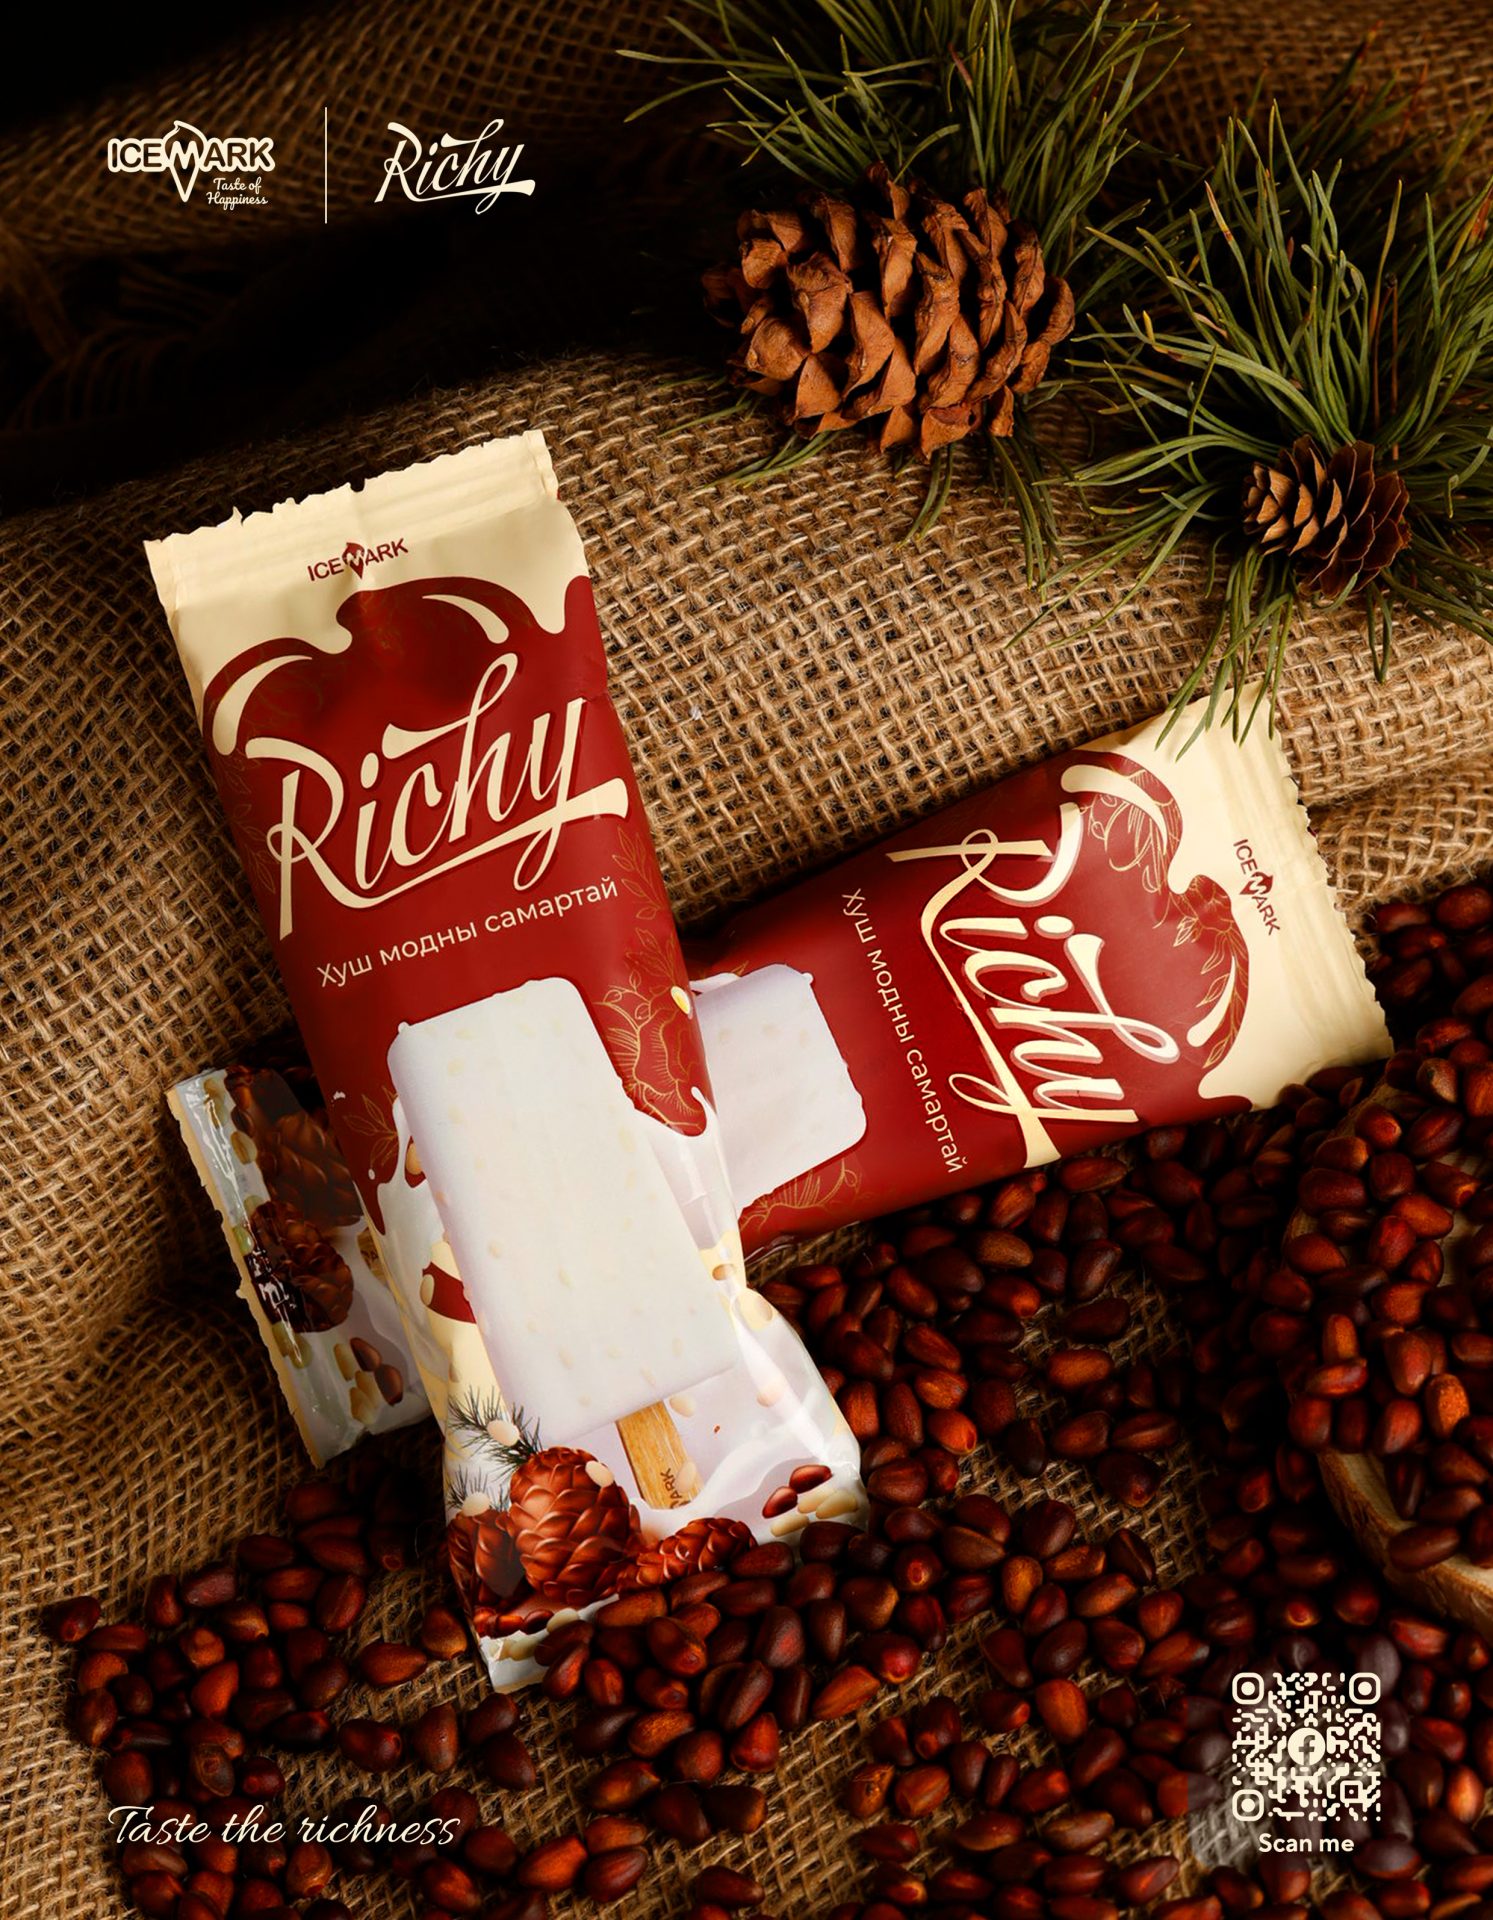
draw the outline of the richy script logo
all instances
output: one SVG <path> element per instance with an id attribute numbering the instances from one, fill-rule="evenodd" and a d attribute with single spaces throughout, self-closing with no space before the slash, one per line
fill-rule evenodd
<path id="1" fill-rule="evenodd" d="M 1240 890 L 1241 894 L 1251 899 L 1259 912 L 1269 934 L 1273 936 L 1279 929 L 1279 918 L 1270 900 L 1275 879 L 1259 863 L 1249 842 L 1241 839 L 1235 843 L 1234 850 L 1246 882 Z"/>
<path id="2" fill-rule="evenodd" d="M 1105 1069 L 1100 1042 L 1107 1035 L 1139 1058 L 1166 1066 L 1178 1060 L 1180 1049 L 1173 1035 L 1157 1023 L 1114 1007 L 1100 972 L 1105 942 L 1051 907 L 1065 891 L 1085 843 L 1085 822 L 1081 806 L 1067 799 L 1058 807 L 1056 843 L 1045 837 L 1003 840 L 993 828 L 977 827 L 958 842 L 894 851 L 891 861 L 934 861 L 952 869 L 951 877 L 928 898 L 920 919 L 924 941 L 979 1040 L 989 1073 L 952 1073 L 949 1089 L 971 1105 L 1015 1119 L 1021 1129 L 1027 1165 L 1059 1155 L 1048 1128 L 1057 1121 L 1136 1123 L 1123 1084 Z"/>
<path id="3" fill-rule="evenodd" d="M 201 176 L 258 175 L 274 171 L 273 139 L 255 136 L 211 137 L 187 122 L 176 119 L 166 134 L 158 137 L 114 137 L 106 143 L 106 165 L 111 173 L 168 173 L 183 204 L 189 200 Z"/>
<path id="4" fill-rule="evenodd" d="M 393 154 L 384 161 L 384 177 L 375 196 L 375 203 L 382 203 L 394 185 L 411 203 L 422 204 L 465 198 L 474 199 L 477 214 L 486 213 L 503 194 L 533 195 L 535 180 L 515 177 L 524 149 L 522 143 L 510 146 L 500 139 L 506 122 L 495 117 L 476 136 L 462 141 L 444 133 L 429 142 L 400 122 L 387 123 L 397 139 Z"/>
<path id="5" fill-rule="evenodd" d="M 400 538 L 368 547 L 357 541 L 349 541 L 340 554 L 307 563 L 308 577 L 314 580 L 329 578 L 349 571 L 361 579 L 366 569 L 408 552 L 405 539 Z"/>
<path id="6" fill-rule="evenodd" d="M 1060 774 L 1061 801 L 1010 812 L 1010 834 L 965 813 L 959 838 L 895 849 L 888 859 L 923 862 L 937 882 L 919 918 L 923 941 L 978 1042 L 983 1059 L 979 1070 L 949 1073 L 948 1090 L 967 1104 L 1017 1122 L 1028 1167 L 1061 1157 L 1060 1125 L 1134 1127 L 1161 1075 L 1184 1070 L 1184 1050 L 1199 1081 L 1232 1047 L 1248 997 L 1248 956 L 1225 890 L 1206 875 L 1195 875 L 1179 893 L 1169 879 L 1182 840 L 1183 818 L 1177 799 L 1153 773 L 1117 754 L 1075 755 Z M 1153 958 L 1148 968 L 1113 950 L 1096 919 L 1101 908 L 1113 925 L 1117 898 L 1133 906 L 1151 901 Z M 1163 1011 L 1170 1026 L 1147 1017 Z"/>
<path id="7" fill-rule="evenodd" d="M 344 909 L 372 910 L 503 848 L 514 852 L 513 885 L 527 891 L 545 875 L 572 823 L 608 816 L 626 818 L 631 796 L 620 774 L 593 780 L 581 750 L 583 723 L 594 702 L 582 694 L 551 710 L 525 699 L 523 664 L 536 653 L 525 638 L 541 631 L 517 596 L 489 587 L 494 603 L 472 597 L 480 584 L 455 579 L 413 582 L 355 593 L 338 614 L 342 638 L 280 639 L 231 668 L 209 692 L 205 722 L 214 753 L 266 768 L 264 795 L 271 818 L 262 840 L 273 866 L 281 940 L 293 934 L 297 896 L 319 889 Z M 447 700 L 435 725 L 401 724 L 385 711 L 388 683 L 359 664 L 369 645 L 391 652 L 418 643 L 442 655 L 445 683 L 454 687 L 464 664 L 469 678 L 462 704 Z"/>

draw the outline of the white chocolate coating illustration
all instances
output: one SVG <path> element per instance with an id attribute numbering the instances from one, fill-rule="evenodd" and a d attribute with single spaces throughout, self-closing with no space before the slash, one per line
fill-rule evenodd
<path id="1" fill-rule="evenodd" d="M 721 1119 L 722 1139 L 734 1203 L 739 1214 L 756 1200 L 856 1145 L 866 1130 L 865 1108 L 845 1060 L 818 1003 L 810 975 L 788 965 L 770 964 L 743 976 L 721 975 L 694 983 L 696 1010 Z"/>
<path id="2" fill-rule="evenodd" d="M 577 988 L 565 979 L 538 980 L 400 1030 L 388 1064 L 482 1337 L 509 1400 L 538 1421 L 549 1444 L 565 1444 L 705 1381 L 735 1364 L 738 1355 L 721 1288 L 711 1277 Z"/>

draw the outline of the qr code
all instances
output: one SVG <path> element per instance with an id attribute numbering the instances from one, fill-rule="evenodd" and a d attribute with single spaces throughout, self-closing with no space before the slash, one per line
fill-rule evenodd
<path id="1" fill-rule="evenodd" d="M 1233 1739 L 1233 1811 L 1241 1821 L 1330 1822 L 1339 1818 L 1364 1818 L 1378 1809 L 1382 1768 L 1379 1677 L 1372 1673 L 1307 1672 L 1262 1674 L 1248 1671 L 1236 1675 L 1232 1688 L 1236 1711 Z"/>

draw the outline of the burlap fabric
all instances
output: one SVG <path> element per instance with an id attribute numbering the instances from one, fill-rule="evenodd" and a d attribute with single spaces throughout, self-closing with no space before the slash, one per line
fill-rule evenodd
<path id="1" fill-rule="evenodd" d="M 133 1595 L 147 1569 L 200 1557 L 224 1528 L 268 1522 L 278 1486 L 297 1469 L 297 1444 L 161 1106 L 164 1086 L 279 1022 L 286 1010 L 218 818 L 171 647 L 140 555 L 140 538 L 531 424 L 546 431 L 596 576 L 620 708 L 632 738 L 665 874 L 682 915 L 693 920 L 1017 764 L 1157 709 L 1204 624 L 1194 581 L 1182 575 L 1076 649 L 1004 639 L 1027 611 L 1005 518 L 975 493 L 957 499 L 934 537 L 916 548 L 887 544 L 887 526 L 914 509 L 917 481 L 867 488 L 867 457 L 852 444 L 827 456 L 813 483 L 722 494 L 709 480 L 742 450 L 732 428 L 670 432 L 692 405 L 665 367 L 627 361 L 537 368 L 519 380 L 350 427 L 314 446 L 283 446 L 0 529 L 13 623 L 6 664 L 5 1107 L 15 1171 L 0 1220 L 9 1292 L 3 1355 L 12 1425 L 1 1495 L 17 1686 L 2 1776 L 20 1786 L 6 1840 L 7 1914 L 111 1911 L 87 1762 L 56 1736 L 63 1663 L 25 1631 L 32 1609 L 58 1584 Z M 1394 683 L 1377 688 L 1345 623 L 1315 621 L 1288 676 L 1281 722 L 1348 909 L 1360 920 L 1372 899 L 1474 870 L 1493 859 L 1493 770 L 1480 755 L 1493 700 L 1493 658 L 1455 638 L 1408 632 Z M 784 1911 L 809 1914 L 818 1885 L 846 1885 L 847 1858 L 829 1797 L 843 1742 L 805 1740 L 777 1797 L 792 1815 L 751 1858 L 779 1863 Z M 1181 1493 L 1151 1523 L 1172 1553 L 1187 1537 Z M 636 1910 L 665 1912 L 670 1870 Z M 577 1777 L 557 1749 L 547 1757 L 567 1792 Z M 77 1906 L 55 1905 L 60 1875 Z"/>
<path id="2" fill-rule="evenodd" d="M 695 406 L 675 367 L 638 358 L 573 360 L 334 430 L 307 444 L 272 444 L 65 510 L 0 525 L 4 609 L 0 1076 L 9 1175 L 0 1204 L 0 1253 L 8 1283 L 0 1367 L 5 1386 L 0 1532 L 7 1690 L 0 1716 L 0 1911 L 19 1920 L 122 1911 L 90 1763 L 60 1732 L 66 1662 L 34 1634 L 35 1608 L 57 1588 L 94 1588 L 116 1607 L 136 1599 L 147 1572 L 201 1561 L 229 1532 L 270 1524 L 280 1488 L 300 1471 L 297 1442 L 163 1110 L 163 1087 L 280 1022 L 286 1010 L 208 785 L 178 668 L 140 553 L 141 539 L 527 426 L 544 428 L 595 573 L 622 717 L 630 733 L 666 877 L 682 916 L 692 922 L 1022 763 L 1155 711 L 1207 630 L 1199 572 L 1186 565 L 1074 648 L 1052 644 L 1115 604 L 1119 581 L 1095 589 L 1086 606 L 1010 645 L 1029 612 L 1008 517 L 974 489 L 960 490 L 931 539 L 897 544 L 920 499 L 916 475 L 892 482 L 857 444 L 759 492 L 719 492 L 712 479 L 768 442 L 738 422 L 674 432 Z M 1375 686 L 1350 621 L 1315 617 L 1286 672 L 1279 721 L 1349 912 L 1493 862 L 1493 656 L 1457 636 L 1405 626 L 1393 681 Z M 757 1843 L 705 1850 L 750 1861 L 784 1915 L 812 1916 L 851 1885 L 850 1852 L 831 1797 L 852 1737 L 846 1731 L 796 1741 L 773 1795 L 778 1817 Z M 1255 59 L 1255 14 L 1234 0 L 1208 10 L 1182 112 L 1198 119 L 1240 92 Z M 1459 39 L 1482 15 L 1469 0 L 1439 10 L 1387 8 L 1433 63 L 1431 111 L 1451 115 L 1476 82 Z M 565 1825 L 579 1777 L 537 1701 L 532 1716 L 549 1790 L 503 1811 L 521 1836 Z M 1273 48 L 1292 76 L 1344 49 L 1354 25 L 1323 1 L 1272 21 Z M 1196 1513 L 1186 1457 L 1147 1525 L 1171 1571 L 1186 1567 Z M 672 1853 L 627 1908 L 644 1916 L 679 1910 L 687 1865 Z M 381 1885 L 355 1901 L 371 1917 L 410 1911 L 408 1893 Z M 330 1798 L 323 1769 L 303 1768 L 294 1797 L 307 1810 Z M 391 1628 L 415 1605 L 414 1579 L 389 1583 Z M 448 1672 L 420 1689 L 420 1702 L 477 1682 Z M 411 1436 L 417 1454 L 436 1500 L 433 1449 Z M 1165 1339 L 1154 1302 L 1136 1339 Z"/>

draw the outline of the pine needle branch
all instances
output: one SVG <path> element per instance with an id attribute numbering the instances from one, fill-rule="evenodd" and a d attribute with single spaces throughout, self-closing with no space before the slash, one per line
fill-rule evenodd
<path id="1" fill-rule="evenodd" d="M 844 193 L 880 162 L 899 180 L 913 176 L 956 205 L 973 187 L 1004 196 L 1014 216 L 1035 227 L 1047 271 L 1069 284 L 1079 313 L 1112 294 L 1121 263 L 1099 244 L 1139 210 L 1118 200 L 1112 183 L 1138 154 L 1159 160 L 1135 131 L 1138 112 L 1163 83 L 1180 50 L 1180 28 L 1151 0 L 731 0 L 686 0 L 671 22 L 685 51 L 677 55 L 630 54 L 663 64 L 672 82 L 642 113 L 702 93 L 720 104 L 711 129 L 767 177 L 764 192 L 808 187 Z M 1045 578 L 1053 564 L 1056 534 L 1043 455 L 1024 418 L 1030 404 L 1021 397 L 1016 432 L 988 449 L 983 469 L 1017 511 L 1030 580 Z M 953 483 L 954 459 L 940 457 L 913 528 L 919 535 L 933 525 Z M 743 483 L 778 477 L 811 455 L 786 443 L 731 477 Z M 1055 391 L 1065 378 L 1061 346 L 1043 379 Z"/>
<path id="2" fill-rule="evenodd" d="M 530 1421 L 522 1407 L 510 1409 L 499 1392 L 474 1389 L 464 1398 L 456 1398 L 450 1403 L 447 1420 L 448 1433 L 459 1436 L 467 1443 L 468 1451 L 513 1472 L 542 1447 L 538 1423 Z M 510 1440 L 497 1438 L 492 1430 L 507 1426 L 516 1429 L 517 1438 Z"/>
<path id="3" fill-rule="evenodd" d="M 1085 463 L 1074 479 L 1097 529 L 1086 552 L 1053 579 L 1049 604 L 1070 603 L 1113 567 L 1129 569 L 1128 599 L 1143 591 L 1189 533 L 1209 538 L 1218 620 L 1176 697 L 1178 708 L 1201 692 L 1242 726 L 1244 688 L 1277 686 L 1306 602 L 1355 609 L 1375 673 L 1390 672 L 1396 621 L 1407 611 L 1493 639 L 1493 572 L 1486 546 L 1493 524 L 1493 255 L 1487 232 L 1493 180 L 1458 190 L 1463 143 L 1431 159 L 1408 130 L 1408 97 L 1391 83 L 1369 92 L 1354 59 L 1330 87 L 1327 105 L 1302 131 L 1288 128 L 1278 106 L 1228 123 L 1212 170 L 1188 203 L 1159 195 L 1153 222 L 1107 242 L 1124 256 L 1134 295 L 1114 320 L 1094 319 L 1070 348 L 1069 373 L 1114 428 L 1111 447 Z M 1289 479 L 1292 446 L 1305 440 L 1322 460 L 1363 441 L 1373 449 L 1372 473 L 1404 482 L 1403 547 L 1340 578 L 1328 568 L 1308 575 L 1283 544 L 1267 551 L 1245 522 L 1244 490 L 1263 468 Z M 1401 135 L 1382 156 L 1373 137 L 1391 124 Z"/>
<path id="4" fill-rule="evenodd" d="M 623 56 L 666 65 L 679 79 L 633 117 L 702 91 L 723 98 L 732 111 L 711 123 L 713 132 L 754 158 L 768 156 L 785 175 L 812 185 L 844 188 L 878 160 L 899 176 L 914 168 L 948 198 L 977 185 L 1004 192 L 1014 208 L 1037 228 L 1045 254 L 1065 276 L 1094 240 L 1087 221 L 1113 175 L 1143 144 L 1133 125 L 1139 110 L 1163 83 L 1180 50 L 1181 27 L 1144 0 L 933 0 L 911 7 L 888 0 L 803 0 L 789 7 L 750 0 L 687 0 L 692 17 L 669 17 L 689 52 L 675 56 L 621 49 Z"/>

